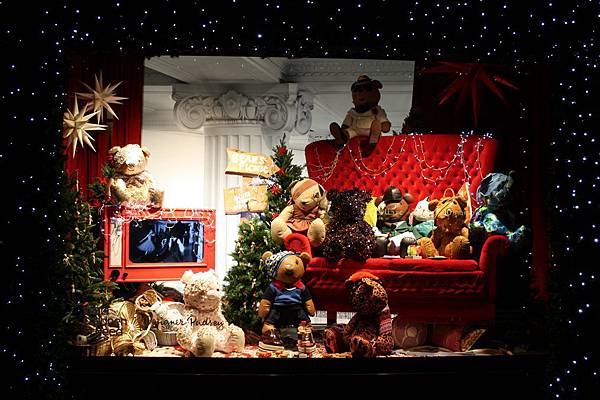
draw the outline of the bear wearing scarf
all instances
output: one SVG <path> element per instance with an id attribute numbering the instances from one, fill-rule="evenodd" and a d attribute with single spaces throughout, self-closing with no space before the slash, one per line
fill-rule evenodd
<path id="1" fill-rule="evenodd" d="M 272 238 L 276 244 L 281 245 L 286 237 L 293 232 L 299 233 L 308 237 L 311 246 L 318 247 L 322 244 L 325 238 L 325 225 L 322 218 L 324 217 L 328 205 L 325 191 L 323 187 L 315 181 L 311 179 L 305 179 L 298 181 L 294 181 L 290 186 L 291 197 L 289 205 L 272 221 L 271 228 Z"/>
<path id="2" fill-rule="evenodd" d="M 313 352 L 315 346 L 310 323 L 310 316 L 314 316 L 316 312 L 315 306 L 308 288 L 303 283 L 301 279 L 311 258 L 309 254 L 305 252 L 299 254 L 289 251 L 284 251 L 274 254 L 268 251 L 263 254 L 262 259 L 272 281 L 263 294 L 259 307 L 259 316 L 263 321 L 262 333 L 259 346 L 262 350 L 275 351 L 283 350 L 284 346 L 279 333 L 280 328 L 293 326 L 298 328 L 298 351 L 305 353 Z"/>

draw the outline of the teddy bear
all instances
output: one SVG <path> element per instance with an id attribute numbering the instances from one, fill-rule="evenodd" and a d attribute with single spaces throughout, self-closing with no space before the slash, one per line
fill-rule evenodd
<path id="1" fill-rule="evenodd" d="M 379 140 L 382 132 L 389 132 L 391 128 L 391 124 L 383 108 L 378 105 L 381 97 L 379 89 L 382 89 L 382 84 L 377 80 L 373 80 L 366 75 L 360 75 L 357 79 L 351 86 L 352 100 L 354 107 L 348 111 L 346 116 L 341 126 L 335 122 L 330 124 L 330 132 L 335 139 L 336 144 L 340 146 L 345 144 L 350 139 L 357 136 L 365 136 L 369 138 L 369 147 L 366 152 L 371 152 Z"/>
<path id="2" fill-rule="evenodd" d="M 415 243 L 415 238 L 411 231 L 411 227 L 406 220 L 409 214 L 410 206 L 414 201 L 414 197 L 409 193 L 402 194 L 401 190 L 394 186 L 390 186 L 385 191 L 383 195 L 378 197 L 376 201 L 378 208 L 378 212 L 377 229 L 374 230 L 376 236 L 377 246 L 376 255 L 380 257 L 386 254 L 399 255 L 401 247 L 405 248 L 410 244 Z"/>
<path id="3" fill-rule="evenodd" d="M 148 149 L 137 144 L 129 144 L 123 147 L 117 146 L 111 148 L 109 152 L 115 172 L 114 176 L 109 180 L 109 198 L 113 198 L 117 203 L 130 205 L 145 206 L 162 207 L 164 192 L 155 182 L 151 174 L 146 171 L 147 160 L 151 154 Z"/>
<path id="4" fill-rule="evenodd" d="M 468 258 L 471 254 L 472 250 L 469 240 L 469 231 L 465 222 L 467 201 L 463 198 L 459 196 L 455 196 L 451 189 L 452 195 L 429 201 L 428 208 L 434 212 L 434 229 L 431 237 L 424 237 L 419 239 L 418 243 L 421 247 L 426 257 L 437 257 L 441 256 L 456 259 L 461 259 Z"/>
<path id="5" fill-rule="evenodd" d="M 497 234 L 506 235 L 510 242 L 514 244 L 520 242 L 523 238 L 527 228 L 523 225 L 516 229 L 516 219 L 510 208 L 513 198 L 511 190 L 514 183 L 513 175 L 515 171 L 511 171 L 508 175 L 500 173 L 490 173 L 483 178 L 477 190 L 476 195 L 477 202 L 482 204 L 475 212 L 469 226 L 471 230 L 476 230 L 484 232 L 486 234 Z"/>
<path id="6" fill-rule="evenodd" d="M 364 261 L 373 256 L 376 248 L 376 240 L 372 227 L 364 220 L 364 216 L 367 203 L 371 200 L 371 194 L 367 191 L 355 189 L 344 191 L 331 190 L 327 193 L 327 197 L 331 202 L 330 213 L 331 221 L 327 228 L 327 232 L 323 246 L 323 254 L 327 259 L 336 261 L 342 258 L 347 258 Z"/>
<path id="7" fill-rule="evenodd" d="M 339 352 L 350 351 L 354 358 L 370 358 L 391 353 L 394 343 L 392 332 L 392 322 L 387 293 L 380 279 L 371 273 L 364 271 L 358 271 L 350 276 L 345 283 L 349 296 L 350 302 L 355 313 L 347 325 L 330 327 L 325 330 L 325 347 L 328 352 Z"/>
<path id="8" fill-rule="evenodd" d="M 259 342 L 259 348 L 269 351 L 277 351 L 284 350 L 284 346 L 280 336 L 279 329 L 283 327 L 293 326 L 298 328 L 298 351 L 304 353 L 309 353 L 314 351 L 316 345 L 313 339 L 309 316 L 315 316 L 316 310 L 309 289 L 304 285 L 301 279 L 304 274 L 306 265 L 310 262 L 311 257 L 306 251 L 299 254 L 289 251 L 283 251 L 275 254 L 269 251 L 263 254 L 262 259 L 272 281 L 264 293 L 259 305 L 259 316 L 263 322 L 261 338 Z"/>
<path id="9" fill-rule="evenodd" d="M 197 357 L 211 357 L 214 351 L 227 353 L 244 350 L 245 336 L 243 330 L 227 321 L 221 311 L 221 303 L 222 293 L 218 277 L 214 270 L 210 270 L 194 274 L 190 269 L 183 274 L 181 281 L 185 284 L 183 296 L 185 305 L 182 316 L 181 323 L 177 331 L 177 341 L 183 348 Z"/>
<path id="10" fill-rule="evenodd" d="M 323 220 L 328 204 L 325 189 L 315 181 L 311 179 L 304 179 L 290 183 L 290 189 L 291 195 L 290 204 L 284 208 L 278 216 L 271 222 L 271 233 L 273 240 L 276 244 L 282 244 L 284 239 L 293 232 L 300 233 L 307 236 L 312 247 L 320 247 L 324 240 L 326 229 Z"/>

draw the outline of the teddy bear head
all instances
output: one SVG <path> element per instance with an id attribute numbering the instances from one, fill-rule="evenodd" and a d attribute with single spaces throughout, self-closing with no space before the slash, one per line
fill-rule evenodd
<path id="1" fill-rule="evenodd" d="M 118 146 L 112 147 L 109 151 L 109 155 L 112 156 L 112 164 L 116 173 L 130 176 L 139 174 L 144 171 L 145 171 L 150 153 L 148 149 L 137 144 L 129 144 L 123 147 Z"/>
<path id="2" fill-rule="evenodd" d="M 356 79 L 358 80 L 351 85 L 352 99 L 356 112 L 364 112 L 378 105 L 381 95 L 379 90 L 384 86 L 377 80 L 373 80 L 365 75 L 361 75 Z"/>
<path id="3" fill-rule="evenodd" d="M 286 286 L 291 287 L 295 285 L 303 277 L 306 267 L 311 260 L 311 256 L 305 252 L 300 253 L 300 254 L 289 251 L 284 251 L 274 254 L 270 250 L 261 255 L 271 279 L 283 282 Z"/>
<path id="4" fill-rule="evenodd" d="M 403 196 L 400 189 L 394 186 L 391 186 L 384 191 L 384 195 L 377 198 L 376 203 L 379 207 L 380 220 L 392 223 L 406 220 L 409 214 L 410 204 L 414 203 L 414 197 L 409 193 L 405 193 Z"/>
<path id="5" fill-rule="evenodd" d="M 327 193 L 327 199 L 331 202 L 330 213 L 331 216 L 334 221 L 349 223 L 356 222 L 363 220 L 367 204 L 371 201 L 371 192 L 355 188 L 351 190 L 339 191 L 332 189 Z"/>
<path id="6" fill-rule="evenodd" d="M 467 201 L 463 198 L 459 196 L 448 196 L 437 200 L 437 199 L 429 201 L 428 207 L 430 211 L 433 211 L 434 217 L 434 223 L 437 229 L 444 233 L 449 232 L 460 232 L 465 225 L 466 211 Z"/>
<path id="7" fill-rule="evenodd" d="M 388 298 L 387 293 L 380 279 L 372 274 L 364 271 L 360 271 L 353 274 L 345 283 L 347 289 L 349 293 L 351 305 L 357 313 L 368 314 L 376 314 L 383 310 L 388 305 Z"/>
<path id="8" fill-rule="evenodd" d="M 421 222 L 434 220 L 434 212 L 429 209 L 429 197 L 427 197 L 416 204 L 415 208 L 411 214 L 414 220 Z"/>
<path id="9" fill-rule="evenodd" d="M 292 182 L 290 186 L 291 198 L 292 201 L 295 206 L 306 212 L 316 208 L 325 209 L 327 208 L 327 199 L 325 189 L 315 181 L 311 179 L 303 179 Z"/>
<path id="10" fill-rule="evenodd" d="M 492 211 L 506 207 L 511 202 L 511 190 L 514 181 L 513 176 L 515 172 L 512 171 L 507 175 L 500 173 L 489 173 L 483 178 L 476 192 L 476 199 L 478 203 L 482 203 Z"/>
<path id="11" fill-rule="evenodd" d="M 183 295 L 184 303 L 188 306 L 203 311 L 211 311 L 216 310 L 220 307 L 221 299 L 223 295 L 221 289 L 218 277 L 214 270 L 209 270 L 205 272 L 201 272 L 194 274 L 190 269 L 184 273 L 181 280 L 185 285 Z"/>

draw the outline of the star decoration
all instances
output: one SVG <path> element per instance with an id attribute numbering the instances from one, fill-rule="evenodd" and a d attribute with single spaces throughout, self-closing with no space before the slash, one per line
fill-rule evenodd
<path id="1" fill-rule="evenodd" d="M 87 105 L 85 105 L 80 111 L 78 104 L 76 95 L 72 112 L 68 108 L 63 117 L 63 129 L 64 131 L 63 138 L 68 138 L 67 147 L 72 146 L 72 156 L 75 156 L 78 142 L 83 149 L 85 143 L 95 151 L 95 149 L 90 140 L 94 140 L 92 136 L 86 131 L 103 130 L 108 126 L 91 123 L 88 122 L 90 118 L 97 114 L 97 111 L 86 115 Z"/>
<path id="2" fill-rule="evenodd" d="M 95 89 L 93 89 L 85 83 L 81 83 L 91 92 L 87 93 L 77 93 L 81 98 L 87 100 L 87 105 L 93 107 L 93 111 L 98 113 L 97 118 L 98 124 L 104 120 L 104 110 L 105 110 L 117 119 L 119 119 L 109 104 L 123 104 L 119 101 L 127 99 L 127 97 L 120 97 L 115 95 L 115 90 L 123 81 L 119 82 L 113 85 L 109 84 L 105 86 L 103 85 L 102 71 L 100 71 L 99 79 L 95 74 Z"/>
<path id="3" fill-rule="evenodd" d="M 494 93 L 506 106 L 510 106 L 503 94 L 496 83 L 506 86 L 514 90 L 519 89 L 511 83 L 500 76 L 490 71 L 491 67 L 490 65 L 474 63 L 465 63 L 439 62 L 440 65 L 425 69 L 421 72 L 427 74 L 455 74 L 453 82 L 442 92 L 442 97 L 438 104 L 442 105 L 454 95 L 460 91 L 459 97 L 455 108 L 456 112 L 463 104 L 470 92 L 471 95 L 474 121 L 476 127 L 478 123 L 481 95 L 481 88 L 486 87 Z"/>

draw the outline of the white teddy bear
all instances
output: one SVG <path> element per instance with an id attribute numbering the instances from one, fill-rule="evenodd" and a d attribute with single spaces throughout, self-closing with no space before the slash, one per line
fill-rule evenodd
<path id="1" fill-rule="evenodd" d="M 434 220 L 434 212 L 429 209 L 429 197 L 426 198 L 418 202 L 413 212 L 410 213 L 409 218 L 409 225 L 415 225 L 421 222 Z M 416 223 L 413 221 L 417 221 Z"/>
<path id="2" fill-rule="evenodd" d="M 222 293 L 218 277 L 214 270 L 194 274 L 189 270 L 184 273 L 181 280 L 185 285 L 183 296 L 185 304 L 182 317 L 182 323 L 177 332 L 177 340 L 182 347 L 192 353 L 197 357 L 211 357 L 214 351 L 229 353 L 235 351 L 240 351 L 244 348 L 245 338 L 243 330 L 236 326 L 227 322 L 221 311 L 221 303 Z"/>

